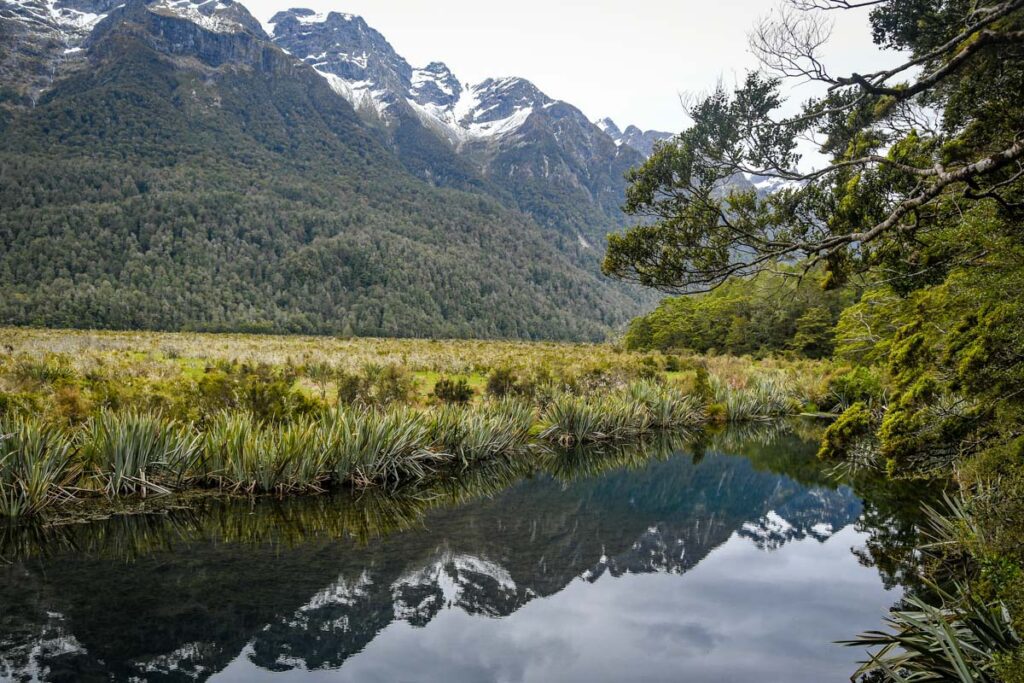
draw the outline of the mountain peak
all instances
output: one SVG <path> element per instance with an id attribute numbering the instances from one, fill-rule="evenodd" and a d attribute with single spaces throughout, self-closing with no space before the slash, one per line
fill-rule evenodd
<path id="1" fill-rule="evenodd" d="M 433 105 L 441 107 L 451 107 L 459 100 L 464 88 L 445 63 L 435 61 L 422 68 L 412 70 L 410 96 L 419 105 Z"/>
<path id="2" fill-rule="evenodd" d="M 606 117 L 596 121 L 595 124 L 604 132 L 617 141 L 621 138 L 622 132 L 614 121 L 610 117 Z"/>
<path id="3" fill-rule="evenodd" d="M 609 116 L 594 122 L 594 123 L 611 138 L 619 146 L 625 145 L 639 152 L 647 158 L 653 153 L 655 143 L 669 139 L 674 136 L 671 133 L 653 130 L 645 131 L 634 125 L 628 125 L 623 131 Z"/>
<path id="4" fill-rule="evenodd" d="M 307 25 L 322 24 L 334 24 L 346 22 L 352 22 L 366 26 L 365 21 L 360 17 L 356 15 L 331 11 L 325 14 L 306 8 L 292 8 L 277 12 L 268 22 L 273 25 L 283 22 L 293 21 L 299 24 Z"/>
<path id="5" fill-rule="evenodd" d="M 476 106 L 462 118 L 468 123 L 491 123 L 508 120 L 552 103 L 552 100 L 528 80 L 517 77 L 504 77 L 500 78 L 489 78 L 471 87 Z"/>

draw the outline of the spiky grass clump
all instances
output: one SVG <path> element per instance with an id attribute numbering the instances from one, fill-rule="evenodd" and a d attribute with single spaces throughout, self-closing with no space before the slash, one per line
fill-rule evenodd
<path id="1" fill-rule="evenodd" d="M 276 488 L 281 491 L 323 491 L 327 482 L 333 475 L 333 465 L 327 448 L 321 437 L 321 431 L 318 423 L 307 419 L 300 419 L 282 428 L 272 428 L 263 432 L 262 437 L 264 448 L 272 453 L 271 459 L 284 464 L 282 481 Z"/>
<path id="2" fill-rule="evenodd" d="M 1012 627 L 1006 607 L 999 603 L 986 603 L 971 593 L 967 586 L 959 585 L 954 588 L 955 596 L 932 585 L 940 600 L 941 605 L 933 605 L 916 596 L 905 598 L 904 607 L 892 611 L 886 621 L 890 631 L 871 631 L 843 644 L 866 648 L 877 648 L 854 676 L 874 674 L 884 681 L 899 683 L 914 681 L 947 681 L 964 683 L 995 682 L 1000 679 L 996 670 L 997 656 L 1018 650 L 1023 643 Z"/>
<path id="3" fill-rule="evenodd" d="M 512 452 L 526 444 L 534 418 L 534 411 L 527 403 L 507 399 L 502 401 L 476 408 L 450 406 L 433 412 L 430 417 L 429 428 L 430 440 L 435 449 L 455 456 L 463 466 L 481 460 Z"/>
<path id="4" fill-rule="evenodd" d="M 207 481 L 231 490 L 258 493 L 322 490 L 322 485 L 330 476 L 330 462 L 326 447 L 319 435 L 315 424 L 304 419 L 283 427 L 268 427 L 247 413 L 226 413 L 217 417 L 208 427 L 203 442 L 202 475 Z"/>
<path id="5" fill-rule="evenodd" d="M 73 450 L 68 436 L 56 426 L 45 424 L 35 418 L 0 419 L 0 516 L 14 517 L 35 515 L 52 503 L 72 497 L 66 488 L 77 474 L 77 469 L 72 463 Z"/>
<path id="6" fill-rule="evenodd" d="M 565 446 L 583 443 L 613 440 L 627 437 L 645 432 L 651 426 L 651 419 L 645 406 L 637 401 L 619 396 L 607 397 L 591 401 L 578 397 L 564 394 L 554 398 L 544 412 L 541 437 Z"/>
<path id="7" fill-rule="evenodd" d="M 409 480 L 424 479 L 436 470 L 449 456 L 429 450 L 429 427 L 423 415 L 408 408 L 386 411 L 372 409 L 358 415 L 348 410 L 337 410 L 326 415 L 321 426 L 322 441 L 327 452 L 326 456 L 333 465 L 335 479 L 342 482 L 350 482 L 358 486 L 393 485 Z"/>
<path id="8" fill-rule="evenodd" d="M 785 381 L 774 375 L 753 377 L 745 386 L 730 386 L 715 376 L 711 376 L 711 386 L 715 402 L 725 406 L 727 419 L 731 422 L 741 422 L 772 419 L 795 413 L 799 407 Z"/>
<path id="9" fill-rule="evenodd" d="M 684 394 L 676 388 L 663 385 L 650 381 L 640 381 L 629 386 L 629 396 L 644 406 L 648 413 L 652 428 L 667 429 L 697 425 L 705 420 L 703 408 L 695 397 Z"/>
<path id="10" fill-rule="evenodd" d="M 190 428 L 163 419 L 159 416 L 130 412 L 122 413 L 104 412 L 91 420 L 82 437 L 82 461 L 100 482 L 105 493 L 109 496 L 129 494 L 167 493 L 169 482 L 179 483 L 198 455 L 198 438 Z M 163 481 L 154 481 L 154 474 Z"/>

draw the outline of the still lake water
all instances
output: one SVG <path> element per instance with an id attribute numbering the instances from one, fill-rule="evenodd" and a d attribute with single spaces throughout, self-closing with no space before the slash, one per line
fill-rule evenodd
<path id="1" fill-rule="evenodd" d="M 0 573 L 0 680 L 423 681 L 554 681 L 821 682 L 847 680 L 864 653 L 832 643 L 880 625 L 884 613 L 900 596 L 898 551 L 909 549 L 910 522 L 838 483 L 814 459 L 814 444 L 778 427 L 763 433 L 727 434 L 707 442 L 564 454 L 541 465 L 496 464 L 457 483 L 404 494 L 205 503 L 195 510 L 122 518 L 46 531 L 8 530 L 2 535 Z"/>

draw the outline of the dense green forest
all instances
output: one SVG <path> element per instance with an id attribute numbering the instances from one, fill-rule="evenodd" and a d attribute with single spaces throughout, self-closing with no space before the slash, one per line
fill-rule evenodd
<path id="1" fill-rule="evenodd" d="M 883 386 L 850 405 L 826 433 L 820 454 L 849 468 L 881 471 L 896 479 L 953 479 L 954 488 L 928 533 L 939 542 L 920 550 L 930 589 L 913 595 L 890 615 L 889 632 L 864 635 L 857 643 L 883 648 L 863 669 L 877 680 L 1024 681 L 1024 350 L 1024 99 L 1024 3 L 1018 1 L 892 0 L 862 3 L 793 1 L 788 10 L 763 20 L 751 33 L 751 46 L 763 65 L 732 92 L 721 87 L 688 108 L 693 124 L 632 173 L 626 209 L 639 219 L 635 227 L 609 238 L 606 273 L 674 293 L 720 289 L 704 297 L 671 301 L 633 325 L 627 338 L 639 346 L 743 349 L 744 344 L 766 349 L 800 346 L 806 335 L 830 323 L 854 281 L 866 283 L 834 327 L 835 355 L 859 367 L 865 378 L 880 374 Z M 875 44 L 895 50 L 892 70 L 832 75 L 818 54 L 830 30 L 826 10 L 842 11 L 868 5 Z M 775 279 L 760 273 L 795 264 L 829 294 L 801 313 L 805 289 L 766 302 L 763 291 Z M 803 78 L 819 83 L 825 94 L 805 102 L 797 115 L 781 116 L 783 82 Z M 739 171 L 791 181 L 789 189 L 769 196 L 722 186 Z M 809 170 L 797 151 L 799 139 L 816 138 L 830 163 Z M 772 309 L 780 310 L 785 324 L 771 322 Z"/>
<path id="2" fill-rule="evenodd" d="M 7 324 L 143 329 L 235 330 L 404 336 L 598 339 L 637 312 L 641 295 L 608 281 L 557 246 L 565 237 L 462 182 L 467 191 L 437 187 L 415 178 L 384 143 L 320 77 L 267 44 L 247 63 L 229 63 L 214 70 L 192 58 L 168 57 L 129 23 L 94 38 L 92 65 L 57 83 L 32 109 L 0 107 L 0 322 Z"/>
<path id="3" fill-rule="evenodd" d="M 781 274 L 764 272 L 753 278 L 730 280 L 711 292 L 701 295 L 667 298 L 654 311 L 631 322 L 624 338 L 626 348 L 644 350 L 688 350 L 703 353 L 727 353 L 735 355 L 782 353 L 789 352 L 812 358 L 831 357 L 835 343 L 835 327 L 844 308 L 853 302 L 857 292 L 852 288 L 824 292 L 815 277 L 800 278 L 796 271 Z"/>

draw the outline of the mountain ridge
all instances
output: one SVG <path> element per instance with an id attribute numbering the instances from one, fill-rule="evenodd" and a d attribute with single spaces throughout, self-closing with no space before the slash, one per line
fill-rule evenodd
<path id="1" fill-rule="evenodd" d="M 0 188 L 0 321 L 10 324 L 168 329 L 240 330 L 365 335 L 599 339 L 644 308 L 650 297 L 602 278 L 597 271 L 600 240 L 613 223 L 623 187 L 606 181 L 628 167 L 609 169 L 580 156 L 595 149 L 605 154 L 615 144 L 595 127 L 581 129 L 572 106 L 549 106 L 518 129 L 515 147 L 470 144 L 465 155 L 421 124 L 415 113 L 392 123 L 371 120 L 351 106 L 316 66 L 294 57 L 294 50 L 274 42 L 243 5 L 227 0 L 131 0 L 118 6 L 103 0 L 0 0 L 0 33 L 21 36 L 0 59 L 0 165 L 5 179 Z M 453 74 L 437 61 L 409 74 L 410 92 L 421 102 L 441 104 L 455 93 Z M 490 81 L 495 97 L 542 96 L 519 80 Z M 38 64 L 58 64 L 44 80 L 16 66 L 30 59 L 37 45 L 47 46 Z M 505 115 L 500 106 L 474 114 L 474 125 L 485 125 Z M 539 172 L 545 164 L 561 173 L 561 186 Z M 349 50 L 343 63 L 356 70 L 363 55 Z M 88 14 L 88 30 L 71 30 Z M 332 22 L 358 23 L 339 14 Z"/>

